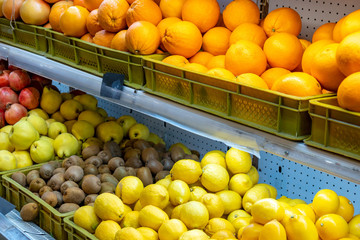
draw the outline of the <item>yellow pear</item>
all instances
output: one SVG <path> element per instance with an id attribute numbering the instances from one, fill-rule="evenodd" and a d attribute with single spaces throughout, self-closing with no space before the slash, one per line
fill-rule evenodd
<path id="1" fill-rule="evenodd" d="M 15 150 L 26 150 L 30 148 L 31 144 L 35 141 L 39 139 L 39 132 L 33 127 L 31 123 L 27 121 L 21 120 L 12 126 L 12 129 L 10 130 L 9 137 L 11 143 L 15 148 Z"/>
<path id="2" fill-rule="evenodd" d="M 141 139 L 145 140 L 148 139 L 150 132 L 147 126 L 146 126 L 143 124 L 137 123 L 130 127 L 128 134 L 130 139 Z"/>
<path id="3" fill-rule="evenodd" d="M 41 136 L 39 140 L 45 140 L 49 142 L 53 145 L 54 139 L 51 138 L 47 136 Z"/>
<path id="4" fill-rule="evenodd" d="M 73 98 L 72 94 L 70 93 L 61 93 L 61 94 L 63 101 L 65 101 Z"/>
<path id="5" fill-rule="evenodd" d="M 55 122 L 51 123 L 48 129 L 48 137 L 54 139 L 59 135 L 62 133 L 67 133 L 67 126 L 66 128 L 65 124 L 58 122 Z"/>
<path id="6" fill-rule="evenodd" d="M 46 120 L 45 119 L 48 129 L 51 123 L 56 122 L 56 120 L 51 118 L 50 118 Z"/>
<path id="7" fill-rule="evenodd" d="M 12 153 L 15 157 L 17 162 L 17 168 L 21 168 L 28 167 L 33 165 L 33 162 L 30 155 L 28 151 L 15 151 Z"/>
<path id="8" fill-rule="evenodd" d="M 17 168 L 16 159 L 14 155 L 10 152 L 6 150 L 0 150 L 0 171 L 6 171 L 10 170 L 15 169 Z"/>
<path id="9" fill-rule="evenodd" d="M 123 138 L 123 130 L 121 126 L 117 123 L 114 121 L 110 121 L 108 122 L 104 122 L 98 125 L 96 129 L 96 137 L 97 137 L 103 142 L 114 141 L 118 144 L 120 143 Z"/>
<path id="10" fill-rule="evenodd" d="M 48 86 L 45 86 L 43 90 L 43 94 L 42 94 L 40 102 L 40 106 L 46 113 L 51 114 L 55 113 L 59 109 L 62 102 L 62 98 L 60 93 L 53 89 Z"/>
<path id="11" fill-rule="evenodd" d="M 96 111 L 103 117 L 105 118 L 109 116 L 108 115 L 107 113 L 103 108 L 97 107 Z"/>
<path id="12" fill-rule="evenodd" d="M 65 121 L 64 124 L 67 128 L 67 132 L 71 132 L 73 126 L 76 121 L 77 123 L 77 120 L 68 120 L 70 121 Z"/>
<path id="13" fill-rule="evenodd" d="M 101 115 L 101 114 L 96 111 L 90 110 L 86 110 L 82 112 L 81 112 L 79 116 L 78 115 L 78 120 L 85 120 L 90 123 L 95 127 L 97 127 L 100 123 L 104 122 L 104 118 Z"/>
<path id="14" fill-rule="evenodd" d="M 100 147 L 101 150 L 103 148 L 103 144 L 104 144 L 99 138 L 95 137 L 91 137 L 87 139 L 86 140 L 82 145 L 82 149 L 86 148 L 87 147 L 92 145 L 96 145 Z"/>
<path id="15" fill-rule="evenodd" d="M 124 115 L 120 117 L 115 121 L 122 127 L 124 131 L 124 136 L 127 136 L 130 128 L 131 127 L 137 123 L 134 117 L 133 117 L 129 115 Z"/>
<path id="16" fill-rule="evenodd" d="M 54 113 L 51 115 L 51 118 L 56 120 L 58 122 L 62 122 L 62 124 L 65 120 L 65 118 L 61 115 L 60 111 L 58 111 Z"/>
<path id="17" fill-rule="evenodd" d="M 34 115 L 29 115 L 26 119 L 26 121 L 30 122 L 35 129 L 39 132 L 39 134 L 43 135 L 47 135 L 48 129 L 46 122 L 42 117 L 32 114 Z"/>
<path id="18" fill-rule="evenodd" d="M 175 143 L 170 146 L 169 151 L 173 148 L 171 147 L 178 146 L 180 147 L 184 150 L 185 154 L 191 154 L 191 150 L 186 146 L 182 143 L 178 142 L 180 143 Z"/>
<path id="19" fill-rule="evenodd" d="M 165 143 L 163 139 L 156 134 L 151 132 L 150 131 L 149 138 L 148 136 L 147 141 L 151 142 L 155 144 L 156 144 L 160 143 L 165 145 Z"/>
<path id="20" fill-rule="evenodd" d="M 97 109 L 97 100 L 94 96 L 87 94 L 81 94 L 83 95 L 78 95 L 73 98 L 77 100 L 83 105 L 83 106 L 85 110 L 92 110 L 96 111 Z"/>
<path id="21" fill-rule="evenodd" d="M 56 153 L 58 157 L 63 158 L 69 157 L 78 153 L 80 146 L 78 141 L 72 134 L 68 133 L 62 133 L 55 138 L 53 145 Z"/>
<path id="22" fill-rule="evenodd" d="M 74 99 L 69 99 L 71 100 L 67 100 L 61 104 L 60 108 L 60 112 L 63 117 L 67 120 L 72 120 L 76 119 L 83 110 L 83 105 L 78 101 Z"/>
<path id="23" fill-rule="evenodd" d="M 54 159 L 54 150 L 53 143 L 50 141 L 44 138 L 43 138 L 36 141 L 31 145 L 30 150 L 30 155 L 33 161 L 37 163 L 40 163 L 47 162 Z"/>
<path id="24" fill-rule="evenodd" d="M 0 150 L 9 150 L 7 151 L 13 152 L 15 148 L 14 147 L 11 143 L 9 138 L 8 133 L 4 132 L 0 132 Z"/>
<path id="25" fill-rule="evenodd" d="M 0 129 L 0 133 L 1 132 L 9 133 L 12 127 L 12 125 L 7 125 L 3 127 Z"/>
<path id="26" fill-rule="evenodd" d="M 72 128 L 71 132 L 79 141 L 83 142 L 88 138 L 93 137 L 95 133 L 95 129 L 93 125 L 90 123 L 84 120 L 78 120 L 78 121 L 74 123 Z"/>
<path id="27" fill-rule="evenodd" d="M 50 117 L 48 115 L 43 109 L 39 108 L 34 108 L 36 109 L 33 109 L 28 112 L 28 116 L 33 115 L 31 114 L 37 115 L 41 117 L 45 120 L 46 120 Z"/>

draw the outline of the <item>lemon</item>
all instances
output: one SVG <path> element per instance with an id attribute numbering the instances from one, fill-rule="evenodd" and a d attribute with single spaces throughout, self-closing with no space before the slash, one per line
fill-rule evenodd
<path id="1" fill-rule="evenodd" d="M 110 220 L 105 220 L 107 221 L 102 221 L 98 226 L 95 231 L 95 236 L 100 240 L 105 240 L 114 239 L 117 232 L 117 231 L 121 229 L 121 228 L 117 222 Z"/>
<path id="2" fill-rule="evenodd" d="M 175 207 L 175 206 L 170 203 L 163 209 L 169 217 L 170 219 L 173 210 Z"/>
<path id="3" fill-rule="evenodd" d="M 258 183 L 259 179 L 259 174 L 255 166 L 251 166 L 250 170 L 245 174 L 249 175 L 250 178 L 253 184 L 254 185 Z"/>
<path id="4" fill-rule="evenodd" d="M 292 213 L 288 217 L 284 217 L 284 221 L 283 219 L 282 224 L 283 225 L 286 231 L 288 240 L 289 239 L 296 240 L 318 240 L 319 238 L 317 230 L 314 223 L 307 217 L 302 215 L 303 214 L 296 214 Z"/>
<path id="5" fill-rule="evenodd" d="M 349 231 L 349 227 L 347 223 L 344 218 L 337 214 L 325 214 L 318 219 L 315 224 L 318 232 L 321 239 L 337 239 L 341 238 L 346 237 Z"/>
<path id="6" fill-rule="evenodd" d="M 348 222 L 351 220 L 354 214 L 354 206 L 350 200 L 344 196 L 339 196 L 339 207 L 335 214 L 337 214 L 341 216 Z"/>
<path id="7" fill-rule="evenodd" d="M 200 179 L 202 184 L 208 191 L 215 192 L 223 190 L 228 186 L 229 180 L 229 175 L 226 169 L 223 167 L 217 164 L 207 164 L 202 170 L 203 172 Z"/>
<path id="8" fill-rule="evenodd" d="M 228 230 L 220 230 L 218 231 L 214 234 L 212 235 L 211 239 L 228 239 L 226 240 L 232 239 L 236 239 L 235 236 L 235 234 Z"/>
<path id="9" fill-rule="evenodd" d="M 128 213 L 127 213 L 122 220 L 121 219 L 120 225 L 122 228 L 127 227 L 131 227 L 136 228 L 140 227 L 139 222 L 138 224 L 139 215 L 139 211 L 132 211 Z"/>
<path id="10" fill-rule="evenodd" d="M 233 225 L 227 220 L 223 218 L 213 218 L 211 219 L 210 219 L 204 230 L 206 234 L 207 234 L 210 236 L 221 230 L 227 230 L 231 232 L 233 234 L 235 234 L 235 229 Z"/>
<path id="11" fill-rule="evenodd" d="M 123 213 L 124 216 L 128 213 L 132 211 L 133 211 L 131 207 L 125 204 L 124 205 L 124 215 Z"/>
<path id="12" fill-rule="evenodd" d="M 223 157 L 225 157 L 226 153 L 220 150 L 212 150 L 208 152 L 204 155 L 204 157 L 210 154 L 215 153 L 216 153 L 222 156 Z"/>
<path id="13" fill-rule="evenodd" d="M 252 223 L 239 230 L 238 237 L 240 239 L 258 239 L 263 228 L 263 225 L 256 223 Z M 239 233 L 241 232 L 241 236 L 242 238 L 239 237 Z"/>
<path id="14" fill-rule="evenodd" d="M 275 219 L 265 224 L 263 228 L 261 229 L 260 234 L 258 239 L 261 240 L 274 240 L 272 239 L 281 240 L 287 240 L 286 232 L 285 229 L 282 224 Z"/>
<path id="15" fill-rule="evenodd" d="M 232 147 L 226 153 L 225 159 L 228 170 L 233 174 L 242 173 L 248 173 L 252 165 L 252 159 L 250 154 L 246 152 Z"/>
<path id="16" fill-rule="evenodd" d="M 360 238 L 360 214 L 359 214 L 357 215 L 356 215 L 350 220 L 349 225 L 349 233 L 354 235 L 359 238 Z"/>
<path id="17" fill-rule="evenodd" d="M 132 227 L 127 227 L 120 229 L 116 234 L 114 240 L 145 240 L 145 239 L 141 233 L 136 229 Z"/>
<path id="18" fill-rule="evenodd" d="M 217 192 L 216 195 L 220 197 L 224 205 L 224 214 L 228 214 L 235 210 L 237 210 L 241 208 L 242 200 L 241 196 L 236 192 L 229 190 L 222 190 L 224 191 Z"/>
<path id="19" fill-rule="evenodd" d="M 312 206 L 316 215 L 320 217 L 320 216 L 331 213 L 335 213 L 340 205 L 340 201 L 338 196 L 336 192 L 332 190 L 328 189 L 322 189 L 316 193 L 313 199 Z"/>
<path id="20" fill-rule="evenodd" d="M 134 211 L 139 211 L 143 208 L 142 207 L 140 200 L 138 200 L 135 204 L 133 208 Z"/>
<path id="21" fill-rule="evenodd" d="M 124 205 L 120 198 L 115 195 L 116 194 L 108 193 L 103 193 L 99 195 L 98 195 L 94 203 L 94 210 L 97 216 L 103 220 L 112 220 L 118 222 L 124 217 L 124 212 L 125 210 Z"/>
<path id="22" fill-rule="evenodd" d="M 282 202 L 287 203 L 292 200 L 292 199 L 285 196 L 282 196 L 276 200 L 280 201 L 278 202 Z"/>
<path id="23" fill-rule="evenodd" d="M 342 238 L 339 240 L 358 240 L 360 239 L 356 236 L 350 233 L 349 233 L 346 238 Z"/>
<path id="24" fill-rule="evenodd" d="M 227 220 L 231 222 L 231 223 L 236 219 L 240 217 L 251 217 L 251 215 L 242 209 L 238 209 L 233 211 L 228 215 Z"/>
<path id="25" fill-rule="evenodd" d="M 151 205 L 147 205 L 140 210 L 139 215 L 139 224 L 143 227 L 148 227 L 153 229 L 157 232 L 159 228 L 163 222 L 169 219 L 168 215 L 161 209 L 155 206 Z"/>
<path id="26" fill-rule="evenodd" d="M 311 221 L 315 223 L 315 213 L 312 208 L 313 207 L 311 207 L 307 204 L 298 204 L 293 207 L 298 210 L 301 214 L 308 217 Z"/>
<path id="27" fill-rule="evenodd" d="M 180 220 L 186 225 L 188 229 L 193 229 L 197 228 L 198 229 L 202 229 L 205 227 L 209 220 L 209 215 L 208 211 L 206 207 L 203 203 L 196 201 L 191 201 L 182 205 L 182 207 L 180 213 Z"/>
<path id="28" fill-rule="evenodd" d="M 168 191 L 164 186 L 157 184 L 150 184 L 145 187 L 141 193 L 139 199 L 142 207 L 149 205 L 153 205 L 162 209 L 163 209 L 168 205 L 169 201 L 169 195 Z"/>
<path id="29" fill-rule="evenodd" d="M 252 205 L 257 201 L 264 198 L 268 198 L 271 196 L 268 188 L 262 185 L 259 185 L 257 184 L 247 191 L 243 197 L 242 203 L 243 209 L 249 213 L 250 213 Z"/>
<path id="30" fill-rule="evenodd" d="M 280 221 L 283 219 L 285 212 L 284 208 L 278 203 L 278 201 L 272 198 L 264 198 L 254 203 L 251 209 L 251 214 L 253 217 L 254 221 L 261 224 L 265 224 L 274 219 L 278 221 Z"/>
<path id="31" fill-rule="evenodd" d="M 115 190 L 115 194 L 126 204 L 132 204 L 136 202 L 139 198 L 141 193 L 144 188 L 142 181 L 137 177 L 133 176 L 127 176 L 123 178 L 122 178 L 117 185 Z"/>
<path id="32" fill-rule="evenodd" d="M 200 201 L 204 204 L 207 209 L 209 213 L 209 218 L 221 217 L 224 213 L 225 209 L 224 204 L 219 196 L 213 193 L 206 193 L 201 197 Z"/>
<path id="33" fill-rule="evenodd" d="M 236 234 L 241 228 L 245 227 L 251 223 L 252 223 L 252 217 L 239 217 L 237 218 L 233 221 L 231 222 L 235 229 Z"/>
<path id="34" fill-rule="evenodd" d="M 188 159 L 183 159 L 178 161 L 173 165 L 173 166 L 170 172 L 172 181 L 173 180 L 182 180 L 188 184 L 190 184 L 194 183 L 198 180 L 202 173 L 202 171 L 200 163 L 194 160 Z"/>
<path id="35" fill-rule="evenodd" d="M 234 174 L 236 175 L 232 176 L 229 182 L 229 189 L 234 191 L 238 193 L 242 196 L 246 193 L 246 191 L 250 189 L 253 185 L 253 184 L 249 176 L 249 175 L 242 173 L 238 174 Z"/>
<path id="36" fill-rule="evenodd" d="M 200 163 L 202 168 L 208 164 L 216 164 L 220 165 L 225 168 L 226 168 L 226 164 L 225 157 L 224 155 L 217 152 L 210 152 L 206 154 L 205 154 L 203 158 L 202 158 Z"/>
<path id="37" fill-rule="evenodd" d="M 184 181 L 180 180 L 175 180 L 171 182 L 167 190 L 168 190 L 169 194 L 169 199 L 172 205 L 174 205 L 174 206 L 188 202 L 190 198 L 190 191 L 189 187 Z"/>
<path id="38" fill-rule="evenodd" d="M 290 199 L 292 200 L 288 201 L 288 204 L 291 206 L 295 206 L 299 204 L 307 204 L 304 200 L 300 199 Z"/>
<path id="39" fill-rule="evenodd" d="M 207 191 L 203 188 L 198 186 L 194 186 L 190 188 L 190 197 L 189 201 L 200 201 L 201 197 L 207 193 Z"/>
<path id="40" fill-rule="evenodd" d="M 174 218 L 176 219 L 180 219 L 181 208 L 182 210 L 183 205 L 178 205 L 174 207 L 171 213 L 171 217 L 169 218 L 174 219 Z"/>
<path id="41" fill-rule="evenodd" d="M 100 223 L 101 220 L 97 217 L 96 213 L 95 215 L 94 207 L 90 206 L 82 206 L 75 211 L 74 216 L 74 223 L 90 232 L 90 233 L 94 233 L 96 228 L 97 228 Z"/>
<path id="42" fill-rule="evenodd" d="M 163 186 L 167 189 L 171 182 L 172 182 L 171 178 L 165 178 L 161 179 L 154 184 L 158 184 Z"/>
<path id="43" fill-rule="evenodd" d="M 144 240 L 156 240 L 160 239 L 158 237 L 158 233 L 154 230 L 150 228 L 146 227 L 141 227 L 136 229 L 141 233 L 144 238 Z"/>
<path id="44" fill-rule="evenodd" d="M 263 183 L 259 183 L 256 185 L 261 186 L 265 186 L 267 189 L 268 187 L 268 189 L 270 193 L 270 197 L 276 199 L 277 195 L 277 189 L 273 186 L 269 184 Z M 293 202 L 296 204 L 296 201 Z M 302 202 L 300 203 L 304 203 L 306 202 Z"/>
<path id="45" fill-rule="evenodd" d="M 183 222 L 178 219 L 171 219 L 166 221 L 159 227 L 158 234 L 160 240 L 177 240 L 183 233 L 187 231 L 187 228 Z"/>
<path id="46" fill-rule="evenodd" d="M 180 237 L 179 240 L 208 240 L 210 238 L 206 233 L 201 230 L 197 229 L 193 229 L 183 233 Z"/>

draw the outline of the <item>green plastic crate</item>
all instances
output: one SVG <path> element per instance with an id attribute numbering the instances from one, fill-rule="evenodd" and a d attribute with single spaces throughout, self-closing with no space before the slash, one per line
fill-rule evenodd
<path id="1" fill-rule="evenodd" d="M 92 74 L 102 77 L 104 73 L 110 72 L 113 73 L 117 73 L 125 75 L 125 85 L 138 89 L 142 87 L 145 83 L 144 80 L 143 61 L 142 56 L 135 55 L 128 53 L 104 47 L 75 38 L 64 36 L 64 34 L 52 30 L 46 29 L 46 36 L 48 41 L 49 49 L 47 57 L 68 65 L 78 69 L 83 70 Z"/>
<path id="2" fill-rule="evenodd" d="M 148 92 L 213 114 L 246 125 L 280 136 L 288 139 L 301 141 L 310 135 L 311 121 L 308 111 L 309 107 L 309 100 L 334 95 L 332 94 L 326 94 L 308 97 L 297 97 L 273 91 L 256 88 L 243 85 L 204 74 L 186 70 L 160 61 L 166 56 L 160 55 L 144 56 L 144 64 L 146 84 L 142 89 Z"/>
<path id="3" fill-rule="evenodd" d="M 71 240 L 96 240 L 99 239 L 85 229 L 75 224 L 73 220 L 73 216 L 69 216 L 64 219 L 64 228 L 67 233 L 68 239 Z"/>
<path id="4" fill-rule="evenodd" d="M 59 212 L 34 194 L 29 190 L 27 188 L 23 187 L 15 181 L 10 178 L 12 173 L 8 173 L 3 175 L 3 185 L 5 189 L 6 196 L 5 199 L 11 203 L 14 204 L 17 210 L 20 211 L 22 207 L 26 204 L 30 202 L 34 202 L 38 203 L 39 207 L 39 215 L 35 222 L 38 226 L 47 232 L 56 239 L 64 240 L 68 238 L 67 234 L 64 229 L 64 219 L 65 217 L 73 215 L 74 212 L 64 213 Z M 35 165 L 24 170 L 18 171 L 26 174 L 32 170 L 36 169 L 40 169 L 40 165 Z"/>
<path id="5" fill-rule="evenodd" d="M 346 110 L 338 106 L 337 96 L 320 99 L 311 100 L 310 105 L 309 112 L 312 119 L 312 127 L 311 136 L 303 141 L 307 144 L 331 152 L 332 152 L 359 160 L 360 160 L 360 113 Z"/>
<path id="6" fill-rule="evenodd" d="M 14 46 L 36 53 L 40 55 L 44 55 L 47 51 L 47 40 L 45 34 L 46 28 L 38 26 L 33 25 L 29 25 L 18 21 L 12 21 L 12 23 L 7 19 L 2 17 L 0 20 L 0 41 L 10 45 Z"/>

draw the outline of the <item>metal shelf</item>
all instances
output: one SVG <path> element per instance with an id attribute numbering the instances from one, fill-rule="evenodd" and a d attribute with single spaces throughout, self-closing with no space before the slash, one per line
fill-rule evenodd
<path id="1" fill-rule="evenodd" d="M 102 78 L 93 75 L 73 68 L 33 53 L 0 43 L 0 57 L 8 60 L 10 64 L 14 65 L 26 70 L 49 78 L 62 83 L 100 97 L 120 105 L 151 116 L 190 132 L 222 142 L 231 147 L 236 147 L 244 150 L 258 157 L 261 150 L 336 176 L 350 181 L 356 183 L 360 183 L 360 162 L 355 160 L 321 150 L 308 146 L 301 142 L 295 142 L 278 137 L 207 113 L 149 94 L 145 92 L 126 87 L 122 90 L 120 99 L 111 99 L 100 96 L 100 91 L 102 83 Z"/>

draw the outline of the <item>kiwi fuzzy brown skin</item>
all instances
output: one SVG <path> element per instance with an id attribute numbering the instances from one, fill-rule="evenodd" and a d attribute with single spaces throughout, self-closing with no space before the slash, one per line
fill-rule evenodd
<path id="1" fill-rule="evenodd" d="M 143 183 L 144 187 L 150 184 L 151 184 L 155 183 L 153 182 L 153 178 L 150 170 L 148 167 L 143 167 L 139 168 L 136 175 Z"/>
<path id="2" fill-rule="evenodd" d="M 58 173 L 54 175 L 48 180 L 47 185 L 51 187 L 54 191 L 56 191 L 60 190 L 61 185 L 65 182 L 64 174 L 62 173 Z"/>
<path id="3" fill-rule="evenodd" d="M 98 195 L 99 194 L 90 194 L 86 196 L 84 200 L 84 205 L 87 205 L 91 203 L 94 203 L 96 198 Z"/>
<path id="4" fill-rule="evenodd" d="M 109 160 L 113 157 L 110 151 L 108 150 L 104 150 L 100 151 L 97 155 L 102 161 L 104 163 L 108 163 Z"/>
<path id="5" fill-rule="evenodd" d="M 163 166 L 163 170 L 168 170 L 169 172 L 172 168 L 174 164 L 174 162 L 169 158 L 164 158 L 161 162 L 161 163 Z"/>
<path id="6" fill-rule="evenodd" d="M 45 192 L 41 197 L 42 201 L 43 200 L 51 206 L 54 207 L 57 205 L 57 195 L 53 192 L 47 191 L 49 192 Z"/>
<path id="7" fill-rule="evenodd" d="M 99 194 L 106 193 L 115 193 L 116 185 L 115 187 L 112 183 L 108 182 L 104 182 L 102 183 L 101 184 L 101 189 L 99 193 Z"/>
<path id="8" fill-rule="evenodd" d="M 87 160 L 86 158 L 85 165 L 88 164 L 92 164 L 97 167 L 98 167 L 103 164 L 103 160 L 100 157 L 96 156 L 91 156 L 93 157 L 89 157 Z"/>
<path id="9" fill-rule="evenodd" d="M 139 139 L 133 143 L 133 148 L 139 149 L 141 151 L 145 150 L 147 148 L 151 147 L 151 145 L 148 141 L 141 139 Z"/>
<path id="10" fill-rule="evenodd" d="M 157 160 L 150 160 L 146 163 L 146 167 L 148 167 L 153 175 L 155 175 L 159 172 L 163 170 L 163 165 Z"/>
<path id="11" fill-rule="evenodd" d="M 59 208 L 58 212 L 59 211 L 61 213 L 66 213 L 70 212 L 75 211 L 80 207 L 78 204 L 72 203 L 63 203 Z"/>
<path id="12" fill-rule="evenodd" d="M 25 221 L 34 221 L 37 217 L 39 212 L 39 208 L 38 204 L 34 203 L 27 203 L 21 208 L 20 215 L 24 222 Z"/>
<path id="13" fill-rule="evenodd" d="M 82 167 L 84 166 L 84 162 L 82 158 L 76 155 L 74 155 L 70 156 L 71 157 L 65 159 L 62 163 L 62 167 L 64 167 L 66 169 L 72 166 L 78 166 Z"/>
<path id="14" fill-rule="evenodd" d="M 28 172 L 26 176 L 27 180 L 27 184 L 29 185 L 32 180 L 40 177 L 40 174 L 38 170 L 30 170 L 32 171 Z"/>
<path id="15" fill-rule="evenodd" d="M 71 181 L 78 182 L 83 178 L 84 174 L 83 168 L 79 166 L 70 166 L 65 172 L 64 176 L 65 180 L 69 180 Z"/>
<path id="16" fill-rule="evenodd" d="M 100 179 L 97 176 L 93 175 L 86 175 L 83 180 L 81 186 L 82 190 L 87 194 L 97 194 L 101 189 L 101 183 Z"/>
<path id="17" fill-rule="evenodd" d="M 191 152 L 191 154 L 195 154 L 199 159 L 200 157 L 200 153 L 196 150 L 190 150 Z"/>
<path id="18" fill-rule="evenodd" d="M 63 173 L 64 175 L 65 171 L 65 168 L 59 167 L 60 168 L 56 168 L 53 172 L 53 176 L 54 175 L 58 173 Z"/>
<path id="19" fill-rule="evenodd" d="M 42 178 L 35 178 L 37 179 L 32 180 L 30 184 L 29 185 L 29 189 L 31 192 L 35 192 L 38 193 L 41 188 L 46 185 L 45 179 L 44 181 Z"/>
<path id="20" fill-rule="evenodd" d="M 108 151 L 109 151 L 111 156 L 114 157 L 120 157 L 122 156 L 122 152 L 119 145 L 115 142 L 113 141 L 109 141 L 105 143 L 104 142 L 103 150 Z"/>
<path id="21" fill-rule="evenodd" d="M 111 173 L 111 171 L 108 165 L 106 164 L 102 164 L 102 165 L 98 167 L 98 171 L 100 174 L 107 173 Z"/>
<path id="22" fill-rule="evenodd" d="M 56 207 L 58 207 L 62 205 L 63 201 L 62 193 L 58 191 L 53 191 L 56 195 L 57 199 L 57 203 Z"/>
<path id="23" fill-rule="evenodd" d="M 112 173 L 113 172 L 114 172 L 116 168 L 121 166 L 125 166 L 125 162 L 123 158 L 119 157 L 113 157 L 113 158 L 109 160 L 108 165 L 108 166 Z"/>
<path id="24" fill-rule="evenodd" d="M 52 192 L 53 191 L 51 187 L 46 185 L 42 187 L 39 191 L 39 196 L 42 197 L 42 195 L 46 192 L 51 191 Z"/>
<path id="25" fill-rule="evenodd" d="M 91 145 L 87 147 L 82 150 L 82 158 L 86 160 L 88 158 L 92 156 L 96 156 L 100 151 L 100 147 L 97 145 Z"/>
<path id="26" fill-rule="evenodd" d="M 97 175 L 98 173 L 98 168 L 92 164 L 87 164 L 86 166 L 85 164 L 84 170 L 84 174 L 85 176 L 89 174 Z"/>
<path id="27" fill-rule="evenodd" d="M 126 167 L 123 166 L 116 168 L 113 174 L 114 177 L 119 181 L 123 178 L 127 176 L 136 176 L 136 172 L 134 168 L 130 167 Z"/>
<path id="28" fill-rule="evenodd" d="M 199 161 L 199 157 L 198 156 L 194 154 L 189 154 L 191 155 L 186 154 L 185 157 L 185 159 L 191 159 L 197 161 Z"/>
<path id="29" fill-rule="evenodd" d="M 141 154 L 141 160 L 145 163 L 151 160 L 155 160 L 159 161 L 160 159 L 158 151 L 154 148 L 153 147 L 149 147 L 149 148 L 144 149 Z"/>
<path id="30" fill-rule="evenodd" d="M 174 162 L 177 162 L 179 160 L 184 159 L 186 154 L 185 154 L 184 150 L 180 147 L 178 146 L 174 146 L 171 150 L 170 152 L 171 158 Z"/>
<path id="31" fill-rule="evenodd" d="M 106 173 L 103 174 L 102 173 L 100 179 L 101 183 L 105 182 L 109 182 L 111 183 L 116 187 L 119 181 L 118 181 L 116 177 L 115 178 L 112 174 Z"/>
<path id="32" fill-rule="evenodd" d="M 53 174 L 53 170 L 54 171 L 56 166 L 54 165 L 56 164 L 47 163 L 43 165 L 42 165 L 39 170 L 40 176 L 45 180 L 46 180 L 50 179 Z"/>
<path id="33" fill-rule="evenodd" d="M 129 158 L 134 157 L 139 158 L 140 160 L 141 152 L 139 149 L 131 148 L 133 149 L 126 150 L 124 155 L 123 158 L 125 161 L 126 162 Z"/>
<path id="34" fill-rule="evenodd" d="M 16 172 L 12 174 L 11 177 L 11 178 L 22 186 L 25 187 L 27 184 L 27 179 L 25 174 L 21 172 Z"/>
<path id="35" fill-rule="evenodd" d="M 63 199 L 64 203 L 73 203 L 78 204 L 78 205 L 82 203 L 85 197 L 85 194 L 83 190 L 77 187 L 71 187 L 67 189 L 66 189 L 64 193 L 63 194 Z"/>
<path id="36" fill-rule="evenodd" d="M 143 166 L 143 163 L 139 158 L 135 157 L 130 157 L 130 159 L 129 157 L 125 163 L 125 167 L 129 167 L 138 168 Z"/>
<path id="37" fill-rule="evenodd" d="M 158 152 L 165 153 L 166 152 L 166 148 L 165 144 L 161 143 L 158 143 L 153 146 Z"/>
<path id="38" fill-rule="evenodd" d="M 79 186 L 76 182 L 69 180 L 67 181 L 65 181 L 60 187 L 60 192 L 63 194 L 67 188 L 72 187 L 79 187 Z"/>
<path id="39" fill-rule="evenodd" d="M 155 182 L 156 182 L 164 178 L 171 173 L 169 172 L 171 171 L 164 170 L 159 172 L 155 175 Z"/>

